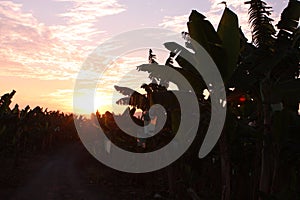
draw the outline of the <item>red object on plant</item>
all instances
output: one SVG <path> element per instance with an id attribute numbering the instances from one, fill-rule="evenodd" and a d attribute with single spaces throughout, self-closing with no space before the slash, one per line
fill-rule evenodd
<path id="1" fill-rule="evenodd" d="M 246 100 L 245 96 L 241 96 L 239 99 L 240 102 L 245 102 Z"/>

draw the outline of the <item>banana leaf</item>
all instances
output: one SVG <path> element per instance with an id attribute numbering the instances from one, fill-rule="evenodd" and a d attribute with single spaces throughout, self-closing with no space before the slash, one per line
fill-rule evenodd
<path id="1" fill-rule="evenodd" d="M 281 18 L 277 25 L 278 28 L 282 30 L 287 31 L 294 33 L 297 30 L 299 22 L 300 12 L 300 2 L 296 0 L 290 0 L 287 6 L 283 11 L 281 15 Z"/>
<path id="2" fill-rule="evenodd" d="M 229 79 L 237 65 L 238 58 L 240 51 L 240 35 L 237 15 L 229 9 L 225 8 L 220 22 L 218 27 L 217 32 L 222 42 L 223 49 L 225 50 L 227 59 L 227 67 L 226 72 L 226 76 L 222 76 L 225 80 L 225 81 Z"/>
<path id="3" fill-rule="evenodd" d="M 190 36 L 194 41 L 194 42 L 192 40 L 192 44 L 194 47 L 196 57 L 198 52 L 196 48 L 197 45 L 193 45 L 193 43 L 196 42 L 202 46 L 209 54 L 212 58 L 216 64 L 223 78 L 227 76 L 227 58 L 226 53 L 222 46 L 222 42 L 219 36 L 210 22 L 201 14 L 194 10 L 193 10 L 189 18 L 188 27 L 189 32 Z"/>

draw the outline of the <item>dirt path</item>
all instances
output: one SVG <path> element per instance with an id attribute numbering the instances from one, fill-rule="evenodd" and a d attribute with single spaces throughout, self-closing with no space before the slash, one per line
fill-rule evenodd
<path id="1" fill-rule="evenodd" d="M 62 199 L 67 200 L 83 200 L 114 199 L 110 197 L 103 191 L 94 185 L 88 184 L 88 181 L 84 177 L 82 170 L 82 168 L 79 163 L 81 163 L 90 155 L 85 151 L 83 146 L 77 143 L 78 144 L 71 144 L 67 145 L 62 149 L 58 152 L 51 156 L 47 160 L 44 165 L 33 174 L 28 182 L 25 186 L 21 187 L 14 192 L 12 199 L 17 200 L 58 200 Z"/>

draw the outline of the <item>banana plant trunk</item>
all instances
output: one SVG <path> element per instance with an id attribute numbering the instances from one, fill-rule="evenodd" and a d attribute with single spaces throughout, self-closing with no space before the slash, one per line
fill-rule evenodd
<path id="1" fill-rule="evenodd" d="M 259 190 L 266 195 L 270 194 L 270 192 L 272 181 L 272 171 L 273 173 L 272 166 L 272 143 L 271 122 L 271 81 L 267 78 L 261 82 L 261 94 L 263 102 L 263 109 L 264 123 L 263 142 L 261 156 L 261 172 Z"/>
<path id="2" fill-rule="evenodd" d="M 220 148 L 221 166 L 222 185 L 222 200 L 230 200 L 231 190 L 231 168 L 229 155 L 229 151 L 228 144 L 226 136 L 224 129 L 223 131 L 220 140 L 219 146 Z"/>
<path id="3" fill-rule="evenodd" d="M 174 166 L 172 165 L 170 165 L 170 166 L 165 169 L 167 169 L 168 183 L 169 196 L 170 198 L 174 198 L 175 196 L 176 191 L 175 190 L 175 182 L 176 182 Z"/>

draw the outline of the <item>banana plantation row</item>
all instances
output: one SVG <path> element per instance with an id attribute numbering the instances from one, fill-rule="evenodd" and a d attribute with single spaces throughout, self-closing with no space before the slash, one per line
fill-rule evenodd
<path id="1" fill-rule="evenodd" d="M 0 158 L 14 156 L 16 163 L 21 154 L 32 153 L 48 149 L 63 142 L 77 140 L 77 136 L 73 120 L 73 115 L 69 114 L 65 114 L 58 111 L 50 111 L 44 110 L 38 106 L 32 109 L 28 106 L 21 110 L 17 103 L 12 110 L 10 107 L 11 101 L 16 92 L 14 90 L 10 93 L 5 94 L 1 97 L 0 104 Z"/>

